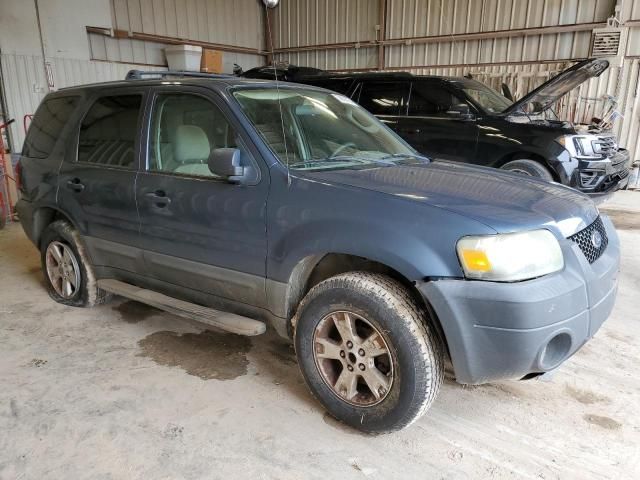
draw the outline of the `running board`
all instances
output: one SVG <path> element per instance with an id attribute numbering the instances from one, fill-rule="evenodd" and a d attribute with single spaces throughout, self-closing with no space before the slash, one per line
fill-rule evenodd
<path id="1" fill-rule="evenodd" d="M 167 296 L 154 291 L 141 288 L 127 283 L 112 279 L 97 280 L 97 286 L 105 291 L 131 299 L 160 309 L 179 316 L 201 322 L 238 335 L 251 336 L 260 335 L 266 331 L 265 323 L 242 316 L 217 310 Z"/>

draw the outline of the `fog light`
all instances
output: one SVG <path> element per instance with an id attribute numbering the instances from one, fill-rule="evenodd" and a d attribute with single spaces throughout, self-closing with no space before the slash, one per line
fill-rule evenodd
<path id="1" fill-rule="evenodd" d="M 542 353 L 540 359 L 540 364 L 544 370 L 549 370 L 558 366 L 567 356 L 571 348 L 572 342 L 571 336 L 567 333 L 560 333 L 552 338 L 547 344 Z"/>

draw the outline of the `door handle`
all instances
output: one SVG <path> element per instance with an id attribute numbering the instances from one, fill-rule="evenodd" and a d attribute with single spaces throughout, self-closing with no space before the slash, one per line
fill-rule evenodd
<path id="1" fill-rule="evenodd" d="M 165 192 L 161 190 L 155 190 L 157 191 L 147 193 L 144 195 L 151 200 L 153 204 L 160 208 L 164 208 L 171 203 L 171 198 L 167 197 Z"/>
<path id="2" fill-rule="evenodd" d="M 80 179 L 76 178 L 73 179 L 68 181 L 67 184 L 67 188 L 68 188 L 76 192 L 80 192 L 84 190 L 85 186 L 85 185 L 80 182 Z"/>
<path id="3" fill-rule="evenodd" d="M 422 131 L 418 128 L 413 128 L 415 129 L 409 129 L 408 128 L 407 133 L 412 134 L 418 134 Z"/>

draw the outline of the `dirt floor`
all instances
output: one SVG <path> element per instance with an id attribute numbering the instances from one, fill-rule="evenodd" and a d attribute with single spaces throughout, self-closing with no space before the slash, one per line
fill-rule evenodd
<path id="1" fill-rule="evenodd" d="M 466 388 L 448 378 L 431 411 L 410 428 L 399 433 L 375 437 L 362 435 L 332 420 L 307 392 L 289 345 L 271 333 L 251 339 L 218 333 L 141 304 L 121 300 L 93 309 L 78 309 L 55 304 L 45 293 L 38 254 L 15 223 L 0 232 L 0 479 L 220 478 L 283 479 L 389 479 L 530 478 L 535 479 L 640 478 L 640 230 L 640 193 L 624 192 L 602 207 L 620 228 L 623 252 L 619 297 L 612 317 L 591 341 L 547 381 L 505 382 Z"/>

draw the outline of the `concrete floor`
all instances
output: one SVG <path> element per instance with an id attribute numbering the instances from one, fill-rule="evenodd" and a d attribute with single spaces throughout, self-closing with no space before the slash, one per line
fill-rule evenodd
<path id="1" fill-rule="evenodd" d="M 306 390 L 290 347 L 271 333 L 252 340 L 221 334 L 145 306 L 120 300 L 95 309 L 75 309 L 54 303 L 45 293 L 38 255 L 17 224 L 0 231 L 0 479 L 218 478 L 287 479 L 365 478 L 380 479 L 411 478 L 640 478 L 640 218 L 640 193 L 623 192 L 601 208 L 611 212 L 623 242 L 623 262 L 618 301 L 613 315 L 591 342 L 560 368 L 550 381 L 506 382 L 464 388 L 448 378 L 437 401 L 428 414 L 406 431 L 378 437 L 360 435 L 330 419 Z"/>

